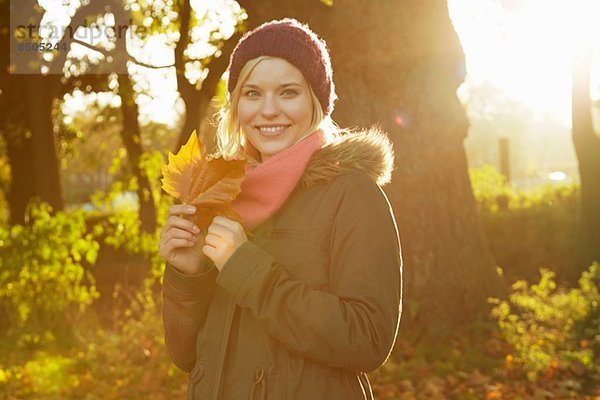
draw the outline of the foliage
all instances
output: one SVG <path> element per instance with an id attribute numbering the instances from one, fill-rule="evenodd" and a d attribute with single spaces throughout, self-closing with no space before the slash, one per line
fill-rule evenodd
<path id="1" fill-rule="evenodd" d="M 13 353 L 6 366 L 0 363 L 0 399 L 8 393 L 19 399 L 36 399 L 40 398 L 59 399 L 155 399 L 182 398 L 185 376 L 172 364 L 165 350 L 160 313 L 153 293 L 146 289 L 138 291 L 125 310 L 114 308 L 112 314 L 115 326 L 109 328 L 103 327 L 94 321 L 94 314 L 88 314 L 85 324 L 79 326 L 79 333 L 70 348 L 57 352 L 38 351 L 17 356 Z M 119 296 L 126 295 L 122 291 Z"/>
<path id="2" fill-rule="evenodd" d="M 10 165 L 6 156 L 0 154 L 0 223 L 8 223 L 9 215 L 8 211 L 9 209 L 6 194 L 11 183 L 11 178 Z M 0 150 L 3 146 L 2 143 L 2 138 L 0 135 Z"/>
<path id="3" fill-rule="evenodd" d="M 0 246 L 3 255 L 0 259 L 0 301 L 8 328 L 7 335 L 17 339 L 17 345 L 22 346 L 30 344 L 44 345 L 57 339 L 56 332 L 69 333 L 69 328 L 75 325 L 87 308 L 98 295 L 93 284 L 94 280 L 84 267 L 95 262 L 99 245 L 87 231 L 82 211 L 70 213 L 60 212 L 51 215 L 52 208 L 44 203 L 31 203 L 29 211 L 30 216 L 29 225 L 0 226 Z"/>
<path id="4" fill-rule="evenodd" d="M 565 376 L 543 376 L 535 381 L 529 380 L 524 372 L 516 368 L 509 361 L 507 356 L 513 349 L 503 338 L 494 320 L 482 320 L 459 331 L 444 336 L 442 340 L 432 338 L 412 336 L 410 328 L 401 330 L 392 356 L 382 367 L 370 374 L 375 398 L 383 400 L 409 400 L 424 399 L 443 400 L 447 399 L 466 400 L 501 400 L 560 399 L 595 400 L 600 392 L 600 385 L 597 378 L 588 382 Z"/>
<path id="5" fill-rule="evenodd" d="M 18 270 L 22 261 L 44 252 L 45 245 L 51 242 L 55 263 L 65 267 L 67 259 L 75 257 L 67 243 L 75 236 L 84 241 L 138 256 L 150 266 L 144 284 L 133 289 L 119 284 L 109 293 L 104 293 L 78 315 L 68 346 L 52 346 L 52 340 L 33 347 L 14 348 L 12 338 L 0 333 L 0 353 L 7 356 L 0 359 L 0 399 L 164 399 L 185 397 L 187 378 L 169 359 L 164 343 L 161 315 L 160 281 L 165 263 L 157 253 L 158 231 L 149 234 L 141 231 L 137 211 L 118 211 L 113 204 L 119 193 L 137 190 L 135 178 L 114 182 L 109 192 L 98 192 L 92 197 L 97 211 L 85 213 L 78 211 L 51 215 L 47 207 L 32 213 L 40 227 L 28 236 L 22 233 L 18 236 L 21 250 L 33 255 L 25 257 L 18 250 L 3 251 L 16 246 L 7 226 L 0 230 L 2 246 L 1 272 L 7 264 Z M 370 374 L 376 399 L 528 399 L 532 398 L 591 399 L 600 392 L 596 363 L 600 349 L 598 291 L 600 284 L 599 265 L 594 265 L 584 274 L 575 289 L 564 289 L 554 282 L 552 273 L 543 272 L 541 281 L 532 286 L 521 282 L 506 302 L 509 311 L 504 310 L 505 327 L 500 326 L 498 319 L 473 324 L 441 341 L 417 336 L 404 329 L 398 339 L 393 355 L 383 367 Z M 477 198 L 484 218 L 495 218 L 502 213 L 508 220 L 514 212 L 530 212 L 544 207 L 548 218 L 571 203 L 545 204 L 550 199 L 557 200 L 556 188 L 549 188 L 548 193 L 537 198 L 531 193 L 524 194 L 505 184 L 497 174 L 490 172 L 479 178 Z M 161 166 L 165 157 L 157 151 L 142 155 L 141 167 L 151 183 L 158 214 L 159 227 L 163 225 L 172 199 L 160 191 Z M 59 279 L 44 282 L 46 303 L 65 301 Z M 550 360 L 549 368 L 541 368 L 529 376 L 538 378 L 532 382 L 522 370 L 539 366 L 540 360 Z M 47 320 L 38 323 L 54 336 L 58 330 Z M 79 249 L 82 268 L 99 262 L 94 257 L 84 263 L 85 253 Z M 0 305 L 13 307 L 8 297 L 1 297 Z M 100 309 L 97 302 L 109 300 L 111 306 Z M 508 197 L 505 208 L 500 207 L 499 196 Z M 536 340 L 544 344 L 527 347 Z M 91 279 L 88 290 L 95 290 Z M 15 228 L 34 231 L 32 227 Z M 122 159 L 116 159 L 114 165 L 118 166 Z M 532 367 L 525 363 L 529 357 Z M 482 181 L 487 176 L 493 180 Z"/>
<path id="6" fill-rule="evenodd" d="M 121 180 L 126 181 L 126 167 L 127 151 L 122 145 L 121 131 L 123 128 L 121 112 L 118 106 L 122 100 L 113 92 L 85 93 L 80 90 L 75 90 L 70 94 L 65 95 L 64 100 L 56 110 L 56 116 L 59 144 L 62 185 L 66 204 L 86 201 L 93 191 L 120 193 L 111 189 L 110 185 Z M 142 126 L 143 134 L 141 140 L 142 148 L 149 150 L 172 148 L 176 129 L 160 123 L 150 121 Z M 156 151 L 147 151 L 142 157 L 155 157 Z M 1 160 L 0 162 L 0 185 L 2 181 Z"/>
<path id="7" fill-rule="evenodd" d="M 132 290 L 117 285 L 112 295 L 114 301 L 111 329 L 96 328 L 83 337 L 81 343 L 85 356 L 85 370 L 92 372 L 87 382 L 82 383 L 76 391 L 81 397 L 85 394 L 90 398 L 163 398 L 182 397 L 180 391 L 186 377 L 171 363 L 165 348 L 162 327 L 160 297 L 157 292 L 164 269 L 164 260 L 159 256 L 157 246 L 159 231 L 147 233 L 140 230 L 139 217 L 136 212 L 117 212 L 113 211 L 106 219 L 93 226 L 104 244 L 131 254 L 137 254 L 149 261 L 150 269 L 142 287 Z M 160 192 L 160 168 L 165 159 L 160 152 L 147 152 L 140 158 L 140 168 L 151 183 L 158 214 L 159 227 L 163 225 L 172 200 Z M 108 210 L 117 194 L 124 190 L 138 190 L 134 178 L 125 183 L 116 181 L 109 193 L 95 193 L 94 203 L 99 209 Z"/>
<path id="8" fill-rule="evenodd" d="M 42 218 L 58 225 L 54 218 L 62 218 L 81 228 L 79 236 L 84 240 L 139 255 L 150 262 L 150 272 L 141 287 L 132 288 L 116 285 L 114 291 L 108 294 L 112 305 L 101 310 L 109 315 L 98 315 L 98 308 L 87 308 L 83 319 L 73 324 L 77 333 L 70 338 L 69 346 L 57 349 L 45 342 L 43 349 L 20 350 L 10 349 L 6 363 L 0 360 L 0 395 L 8 393 L 22 399 L 47 398 L 51 399 L 150 398 L 160 399 L 182 397 L 186 378 L 169 359 L 164 343 L 160 308 L 159 283 L 165 263 L 158 254 L 157 244 L 159 231 L 149 234 L 140 230 L 139 217 L 136 212 L 113 210 L 113 201 L 122 190 L 137 190 L 135 179 L 127 182 L 114 182 L 109 193 L 97 192 L 94 196 L 94 204 L 99 211 L 85 213 L 78 211 L 61 214 L 57 217 L 44 214 Z M 158 152 L 144 154 L 140 162 L 156 193 L 160 194 L 159 181 L 160 167 L 165 158 Z M 160 226 L 164 223 L 171 199 L 166 196 L 155 195 Z M 46 230 L 44 240 L 38 237 L 28 239 L 28 245 L 50 241 L 60 243 L 64 231 Z M 62 288 L 51 282 L 46 282 L 47 303 L 56 302 L 57 294 Z M 45 331 L 54 334 L 56 327 L 42 321 Z M 2 335 L 0 345 L 9 349 L 11 340 Z M 88 220 L 90 234 L 85 232 L 84 215 Z M 55 256 L 65 258 L 69 255 L 61 251 Z M 12 263 L 17 269 L 21 264 L 13 258 Z M 106 319 L 110 320 L 108 326 L 101 323 Z M 90 265 L 97 261 L 90 258 Z"/>
<path id="9" fill-rule="evenodd" d="M 531 285 L 522 280 L 513 284 L 508 300 L 491 299 L 494 305 L 492 312 L 506 341 L 514 347 L 515 355 L 507 360 L 516 364 L 521 364 L 527 369 L 530 379 L 536 379 L 542 374 L 553 374 L 564 372 L 580 376 L 600 373 L 598 366 L 600 338 L 598 333 L 600 292 L 600 265 L 594 264 L 579 278 L 579 287 L 570 289 L 558 288 L 554 280 L 555 273 L 546 269 L 540 269 L 541 276 L 539 282 Z"/>
<path id="10" fill-rule="evenodd" d="M 70 94 L 65 95 L 64 100 L 56 112 L 62 184 L 66 203 L 72 203 L 85 201 L 89 193 L 96 189 L 106 189 L 112 180 L 108 172 L 111 161 L 116 155 L 123 151 L 122 140 L 118 133 L 122 130 L 121 112 L 114 101 L 120 99 L 112 93 L 108 92 L 86 94 L 79 89 Z"/>
<path id="11" fill-rule="evenodd" d="M 157 246 L 160 230 L 150 233 L 140 230 L 139 214 L 135 211 L 123 211 L 115 209 L 114 204 L 118 196 L 125 192 L 137 192 L 138 188 L 136 178 L 132 176 L 124 180 L 115 181 L 108 192 L 98 191 L 91 196 L 91 201 L 96 211 L 89 214 L 90 219 L 101 219 L 93 225 L 92 230 L 102 243 L 115 249 L 124 251 L 129 254 L 140 255 L 150 263 L 150 269 L 148 285 L 153 285 L 162 275 L 164 268 L 164 260 L 159 256 Z M 166 219 L 169 207 L 172 203 L 172 199 L 164 194 L 160 188 L 161 165 L 166 161 L 164 156 L 160 151 L 143 152 L 139 162 L 140 169 L 150 182 L 152 193 L 156 208 L 158 226 L 162 227 Z M 117 170 L 122 162 L 121 158 L 115 158 L 113 162 L 113 170 Z"/>
<path id="12" fill-rule="evenodd" d="M 482 166 L 484 167 L 469 170 L 474 195 L 478 203 L 480 211 L 489 214 L 497 213 L 505 211 L 516 212 L 524 209 L 527 210 L 536 207 L 552 207 L 562 202 L 572 206 L 578 193 L 578 185 L 574 184 L 546 184 L 538 186 L 530 190 L 525 190 L 519 189 L 509 184 L 504 176 L 497 171 L 493 166 L 489 165 Z"/>
<path id="13" fill-rule="evenodd" d="M 81 370 L 90 372 L 88 379 L 79 386 L 76 391 L 82 399 L 85 394 L 91 398 L 174 398 L 176 393 L 181 387 L 185 377 L 171 362 L 165 348 L 164 343 L 161 315 L 157 295 L 147 286 L 134 293 L 117 290 L 118 296 L 130 297 L 124 312 L 121 307 L 115 307 L 113 316 L 114 326 L 110 329 L 98 329 L 85 336 L 82 342 L 86 356 L 82 361 Z"/>
<path id="14" fill-rule="evenodd" d="M 577 281 L 577 275 L 571 272 L 576 271 L 579 234 L 578 210 L 579 206 L 579 187 L 575 184 L 543 185 L 530 190 L 517 189 L 506 181 L 505 177 L 490 166 L 469 170 L 474 194 L 485 233 L 492 252 L 497 262 L 504 270 L 505 276 L 512 281 L 519 279 L 533 279 L 537 272 L 537 267 L 543 265 L 557 272 L 561 280 Z"/>
<path id="15" fill-rule="evenodd" d="M 215 216 L 223 215 L 241 222 L 241 217 L 232 209 L 232 202 L 241 191 L 241 185 L 245 175 L 245 160 L 228 159 L 208 155 L 204 144 L 198 140 L 195 130 L 190 136 L 186 144 L 182 146 L 177 154 L 169 153 L 167 164 L 162 166 L 162 189 L 185 204 L 191 204 L 196 206 L 197 211 L 193 219 L 200 229 L 207 230 Z"/>

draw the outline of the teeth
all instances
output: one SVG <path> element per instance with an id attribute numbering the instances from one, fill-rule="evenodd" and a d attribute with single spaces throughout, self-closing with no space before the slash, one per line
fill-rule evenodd
<path id="1" fill-rule="evenodd" d="M 259 130 L 263 132 L 276 132 L 285 128 L 285 126 L 277 126 L 275 127 L 259 127 Z"/>

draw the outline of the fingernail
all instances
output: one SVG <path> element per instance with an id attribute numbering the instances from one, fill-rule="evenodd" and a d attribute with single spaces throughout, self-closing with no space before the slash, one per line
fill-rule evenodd
<path id="1" fill-rule="evenodd" d="M 196 210 L 197 209 L 193 206 L 189 206 L 191 207 L 188 207 L 188 211 L 191 212 L 195 212 Z"/>
<path id="2" fill-rule="evenodd" d="M 193 226 L 193 228 L 194 232 L 199 233 L 200 231 L 199 227 L 195 226 Z"/>

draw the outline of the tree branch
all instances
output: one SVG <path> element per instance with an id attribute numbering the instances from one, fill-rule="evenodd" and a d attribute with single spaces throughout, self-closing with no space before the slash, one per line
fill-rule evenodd
<path id="1" fill-rule="evenodd" d="M 109 52 L 106 51 L 106 50 L 96 47 L 85 42 L 74 38 L 72 39 L 72 43 L 75 43 L 97 52 L 102 53 L 105 58 L 109 56 Z"/>
<path id="2" fill-rule="evenodd" d="M 177 66 L 174 64 L 166 65 L 162 65 L 158 66 L 145 63 L 128 54 L 129 58 L 129 60 L 138 65 L 142 66 L 146 68 L 155 69 L 160 69 L 171 68 Z"/>

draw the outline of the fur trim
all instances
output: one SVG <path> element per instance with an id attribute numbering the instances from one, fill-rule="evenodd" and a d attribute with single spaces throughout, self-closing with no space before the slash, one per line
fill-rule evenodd
<path id="1" fill-rule="evenodd" d="M 356 170 L 366 172 L 379 186 L 383 186 L 390 182 L 392 171 L 394 167 L 394 156 L 393 145 L 385 133 L 375 126 L 361 131 L 351 132 L 343 134 L 331 141 L 313 155 L 301 179 L 302 186 L 309 187 L 321 183 L 329 182 L 339 176 Z"/>

